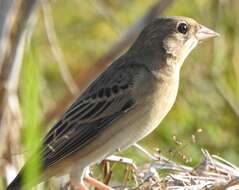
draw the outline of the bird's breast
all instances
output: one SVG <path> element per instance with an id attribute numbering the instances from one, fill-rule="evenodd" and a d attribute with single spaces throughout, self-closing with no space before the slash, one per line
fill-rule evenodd
<path id="1" fill-rule="evenodd" d="M 179 81 L 177 76 L 174 77 L 176 78 L 172 78 L 168 80 L 156 82 L 155 83 L 151 92 L 139 103 L 138 107 L 135 111 L 135 117 L 134 115 L 135 121 L 135 130 L 134 128 L 136 139 L 139 140 L 143 138 L 154 130 L 160 123 L 164 117 L 165 117 L 172 107 L 175 101 L 177 95 L 178 89 L 178 85 Z"/>

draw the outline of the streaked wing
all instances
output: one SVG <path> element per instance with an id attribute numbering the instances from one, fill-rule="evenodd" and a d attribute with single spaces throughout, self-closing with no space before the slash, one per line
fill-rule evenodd
<path id="1" fill-rule="evenodd" d="M 49 132 L 44 140 L 44 148 L 42 153 L 44 162 L 44 167 L 48 167 L 70 155 L 78 151 L 88 143 L 92 141 L 98 133 L 100 133 L 113 122 L 123 116 L 126 112 L 134 107 L 135 101 L 131 93 L 133 86 L 133 79 L 128 71 L 119 66 L 117 69 L 118 72 L 111 75 L 112 70 L 109 68 L 106 75 L 104 74 L 99 77 L 86 91 L 81 97 L 77 99 L 65 113 L 61 119 Z"/>

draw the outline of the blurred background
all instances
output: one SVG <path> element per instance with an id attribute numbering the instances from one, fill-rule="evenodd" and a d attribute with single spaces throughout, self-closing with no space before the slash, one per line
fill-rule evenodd
<path id="1" fill-rule="evenodd" d="M 131 44 L 143 27 L 154 18 L 161 15 L 179 15 L 191 17 L 220 33 L 221 37 L 199 45 L 191 54 L 185 62 L 181 71 L 181 82 L 176 104 L 157 130 L 139 143 L 152 153 L 157 149 L 160 153 L 170 159 L 186 165 L 194 165 L 202 158 L 201 149 L 207 149 L 210 153 L 219 155 L 239 167 L 239 35 L 239 0 L 155 0 L 67 0 L 0 0 L 0 6 L 0 162 L 0 189 L 3 189 L 21 167 L 25 159 L 39 143 L 41 137 L 88 84 L 116 58 L 122 54 Z M 145 163 L 145 158 L 134 149 L 130 148 L 122 154 L 135 160 L 137 164 Z"/>

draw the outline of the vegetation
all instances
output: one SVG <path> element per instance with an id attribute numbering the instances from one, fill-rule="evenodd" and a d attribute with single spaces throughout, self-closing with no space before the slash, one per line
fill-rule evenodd
<path id="1" fill-rule="evenodd" d="M 81 1 L 77 0 L 69 1 L 62 0 L 54 1 L 45 0 L 40 2 L 33 16 L 32 24 L 28 26 L 25 50 L 19 79 L 20 83 L 17 87 L 16 92 L 20 107 L 19 111 L 6 104 L 5 112 L 0 114 L 1 124 L 0 130 L 5 140 L 1 140 L 0 151 L 1 155 L 0 164 L 1 180 L 0 189 L 4 188 L 10 166 L 17 170 L 22 166 L 24 157 L 29 155 L 34 148 L 39 142 L 41 137 L 54 122 L 62 114 L 66 107 L 66 102 L 72 101 L 79 93 L 99 72 L 103 70 L 108 62 L 119 55 L 121 51 L 104 61 L 103 56 L 121 40 L 127 30 L 135 23 L 142 18 L 149 9 L 159 1 L 155 0 L 140 1 L 134 0 L 89 0 Z M 184 64 L 181 73 L 181 83 L 176 103 L 171 111 L 154 133 L 145 138 L 140 144 L 152 153 L 157 147 L 162 155 L 181 164 L 193 166 L 202 159 L 201 148 L 206 149 L 211 153 L 218 155 L 239 166 L 239 142 L 238 138 L 239 130 L 239 37 L 238 33 L 239 27 L 239 1 L 235 0 L 178 0 L 170 2 L 167 8 L 161 15 L 181 15 L 191 17 L 220 33 L 221 37 L 200 45 L 191 54 Z M 132 148 L 126 151 L 121 155 L 132 158 L 138 165 L 144 163 L 147 159 Z M 123 172 L 120 168 L 115 173 L 115 179 L 119 179 Z M 30 171 L 30 175 L 38 171 Z M 15 99 L 10 99 L 14 104 Z M 123 52 L 127 47 L 122 48 Z"/>

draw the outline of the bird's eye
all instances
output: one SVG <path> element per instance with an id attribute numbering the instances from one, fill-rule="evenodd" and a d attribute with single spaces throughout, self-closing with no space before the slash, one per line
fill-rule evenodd
<path id="1" fill-rule="evenodd" d="M 188 25 L 185 23 L 180 23 L 177 28 L 178 32 L 183 33 L 181 34 L 186 34 L 188 31 Z"/>

